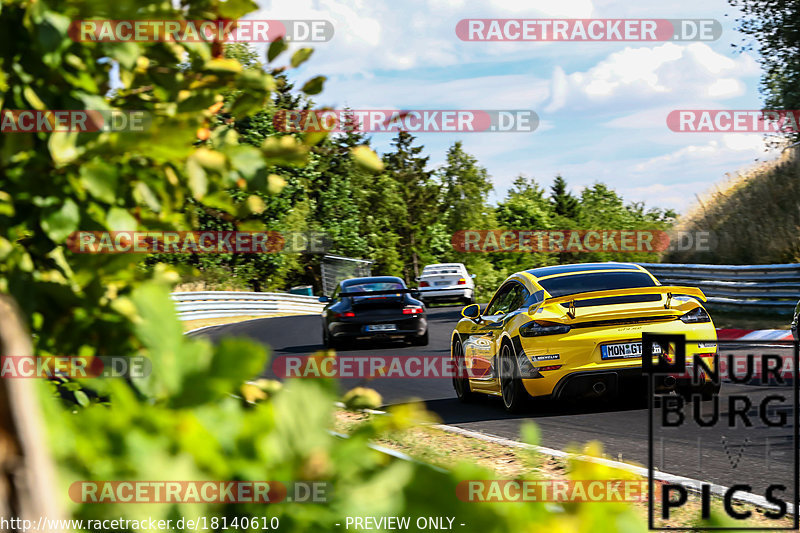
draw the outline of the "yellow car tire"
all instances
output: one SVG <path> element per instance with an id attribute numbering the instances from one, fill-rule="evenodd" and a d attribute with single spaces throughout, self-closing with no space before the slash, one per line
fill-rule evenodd
<path id="1" fill-rule="evenodd" d="M 520 376 L 520 372 L 513 349 L 509 343 L 504 342 L 501 348 L 498 367 L 498 374 L 500 381 L 501 395 L 504 407 L 508 412 L 517 413 L 524 411 L 529 406 L 531 398 L 525 389 Z"/>

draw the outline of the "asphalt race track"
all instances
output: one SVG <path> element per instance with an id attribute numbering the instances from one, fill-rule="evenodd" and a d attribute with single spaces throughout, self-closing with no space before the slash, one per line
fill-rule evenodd
<path id="1" fill-rule="evenodd" d="M 727 423 L 728 397 L 744 393 L 754 405 L 747 411 L 752 427 L 700 427 L 692 421 L 692 403 L 683 411 L 690 423 L 677 428 L 660 428 L 660 419 L 654 417 L 654 463 L 656 467 L 670 473 L 728 486 L 744 483 L 752 484 L 752 492 L 761 496 L 769 483 L 783 483 L 788 490 L 780 496 L 791 502 L 794 484 L 792 387 L 785 385 L 771 387 L 723 383 L 719 399 L 720 424 Z M 647 466 L 648 457 L 648 404 L 646 398 L 620 398 L 603 401 L 586 401 L 569 404 L 537 402 L 528 415 L 506 414 L 499 399 L 486 397 L 468 405 L 457 402 L 450 379 L 418 378 L 384 378 L 371 380 L 368 385 L 381 393 L 387 406 L 418 398 L 425 401 L 428 409 L 438 414 L 444 424 L 519 440 L 521 424 L 534 420 L 541 431 L 541 445 L 561 449 L 595 440 L 601 441 L 609 457 Z M 207 328 L 195 334 L 215 339 L 224 336 L 245 336 L 271 346 L 273 357 L 308 355 L 322 348 L 320 318 L 315 315 L 269 318 Z M 430 346 L 422 347 L 401 344 L 359 345 L 341 353 L 350 355 L 445 356 L 449 354 L 449 338 L 461 307 L 435 307 L 429 310 Z M 776 419 L 782 410 L 788 418 L 783 427 L 768 427 L 759 417 L 760 399 L 771 394 L 783 394 L 789 402 L 765 410 L 771 420 Z M 341 380 L 342 391 L 366 383 L 361 379 Z M 713 408 L 712 402 L 702 403 L 702 413 L 708 414 Z M 789 348 L 773 348 L 769 353 L 790 354 Z M 264 377 L 275 377 L 269 367 L 264 373 Z"/>

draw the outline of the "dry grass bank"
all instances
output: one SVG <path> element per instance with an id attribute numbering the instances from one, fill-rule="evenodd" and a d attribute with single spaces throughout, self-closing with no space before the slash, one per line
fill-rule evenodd
<path id="1" fill-rule="evenodd" d="M 718 240 L 715 249 L 709 252 L 671 252 L 661 259 L 665 262 L 725 264 L 760 264 L 800 262 L 800 149 L 788 149 L 778 159 L 740 173 L 719 184 L 699 199 L 693 209 L 682 217 L 676 230 L 712 231 Z"/>

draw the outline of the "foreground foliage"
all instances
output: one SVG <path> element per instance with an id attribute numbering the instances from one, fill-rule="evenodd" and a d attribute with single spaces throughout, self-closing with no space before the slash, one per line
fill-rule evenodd
<path id="1" fill-rule="evenodd" d="M 271 216 L 287 206 L 301 214 L 308 177 L 298 169 L 310 168 L 330 190 L 358 190 L 353 179 L 366 179 L 381 167 L 365 150 L 356 150 L 362 138 L 335 141 L 320 148 L 346 154 L 353 171 L 317 166 L 319 136 L 259 136 L 240 125 L 260 119 L 287 86 L 279 71 L 243 67 L 242 54 L 228 58 L 219 44 L 133 43 L 75 43 L 66 35 L 70 21 L 89 18 L 237 19 L 257 7 L 249 0 L 185 0 L 177 10 L 170 1 L 5 1 L 0 12 L 0 104 L 7 109 L 136 109 L 151 113 L 151 127 L 142 132 L 8 134 L 0 137 L 0 261 L 0 291 L 13 297 L 22 309 L 38 355 L 144 355 L 152 361 L 152 374 L 142 378 L 65 383 L 58 398 L 46 383 L 37 383 L 46 417 L 49 447 L 59 469 L 59 492 L 72 515 L 79 518 L 237 516 L 280 516 L 282 530 L 332 531 L 346 515 L 452 515 L 475 531 L 591 531 L 612 526 L 623 531 L 644 529 L 625 506 L 602 505 L 580 506 L 556 513 L 542 503 L 470 505 L 453 497 L 458 480 L 482 478 L 490 474 L 468 463 L 444 473 L 413 462 L 396 461 L 367 447 L 368 439 L 386 426 L 407 427 L 422 414 L 403 409 L 343 441 L 329 433 L 334 383 L 296 381 L 260 394 L 244 382 L 257 376 L 269 361 L 265 349 L 251 341 L 232 339 L 214 345 L 184 336 L 168 295 L 178 276 L 162 262 L 145 271 L 136 256 L 75 255 L 64 245 L 72 230 L 193 229 L 220 219 L 245 230 L 268 229 Z M 315 480 L 332 482 L 333 498 L 326 504 L 227 505 L 199 504 L 87 504 L 69 500 L 68 489 L 75 480 Z M 342 222 L 340 242 L 357 252 L 360 246 L 379 248 L 384 218 L 379 214 L 367 231 L 348 232 Z M 372 189 L 360 201 L 389 210 L 402 207 L 378 199 Z M 386 268 L 404 264 L 391 252 L 381 258 Z M 315 78 L 303 85 L 307 94 L 317 93 L 322 80 Z M 279 43 L 270 47 L 270 59 L 286 60 Z M 293 67 L 309 56 L 308 50 L 290 56 Z M 383 173 L 372 179 L 394 186 Z M 485 186 L 467 194 L 483 198 Z M 387 157 L 388 169 L 398 161 Z M 304 216 L 293 220 L 302 228 Z"/>

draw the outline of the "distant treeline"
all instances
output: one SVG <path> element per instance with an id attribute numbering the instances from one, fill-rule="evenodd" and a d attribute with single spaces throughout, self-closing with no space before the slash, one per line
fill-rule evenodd
<path id="1" fill-rule="evenodd" d="M 512 229 L 516 230 L 669 229 L 676 219 L 673 210 L 647 209 L 640 203 L 627 203 L 613 190 L 599 182 L 573 196 L 562 176 L 556 176 L 547 190 L 533 179 L 518 176 L 502 201 L 492 206 L 487 199 L 494 185 L 486 169 L 456 141 L 448 150 L 444 165 L 431 170 L 425 148 L 411 133 L 399 132 L 393 140 L 389 151 L 382 156 L 384 170 L 376 175 L 354 163 L 351 148 L 370 144 L 370 138 L 358 131 L 328 135 L 313 147 L 309 165 L 298 167 L 288 160 L 280 176 L 286 183 L 278 195 L 263 194 L 263 211 L 244 220 L 209 211 L 207 200 L 202 210 L 190 203 L 188 209 L 196 209 L 196 230 L 224 230 L 260 228 L 285 232 L 323 232 L 330 237 L 330 254 L 373 260 L 373 273 L 399 275 L 411 283 L 425 264 L 437 262 L 463 262 L 478 276 L 478 290 L 490 290 L 509 273 L 522 269 L 562 262 L 619 260 L 626 261 L 658 261 L 658 254 L 601 252 L 565 253 L 467 253 L 455 251 L 451 243 L 452 235 L 462 230 Z M 197 267 L 184 279 L 202 281 L 208 287 L 228 286 L 258 290 L 284 290 L 292 286 L 311 284 L 319 291 L 319 255 L 286 254 L 162 255 L 150 259 Z M 314 102 L 298 94 L 286 78 L 279 78 L 279 91 L 270 107 L 245 119 L 232 121 L 240 139 L 259 146 L 267 137 L 284 135 L 275 129 L 272 118 L 279 110 L 310 109 Z M 232 47 L 228 53 L 251 69 L 259 66 L 247 49 Z M 266 188 L 277 178 L 264 176 Z"/>

